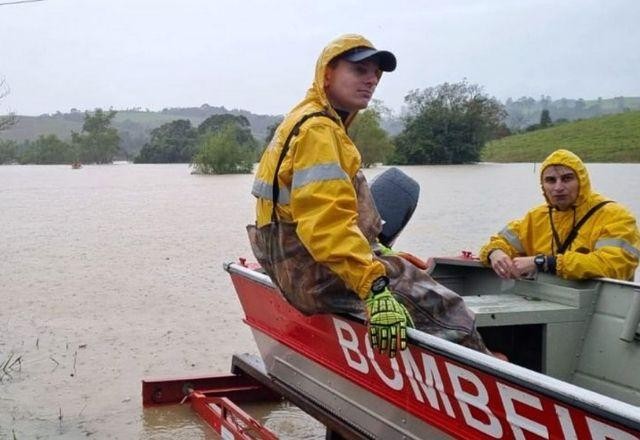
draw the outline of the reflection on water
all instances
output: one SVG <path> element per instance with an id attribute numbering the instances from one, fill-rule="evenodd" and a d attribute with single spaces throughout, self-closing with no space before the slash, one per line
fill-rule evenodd
<path id="1" fill-rule="evenodd" d="M 233 353 L 258 353 L 250 331 L 242 322 L 243 314 L 227 274 L 221 269 L 224 262 L 251 255 L 244 225 L 253 221 L 252 175 L 193 176 L 186 165 L 124 165 L 88 166 L 73 171 L 69 166 L 0 166 L 0 366 L 11 354 L 22 357 L 21 369 L 0 380 L 0 439 L 66 438 L 135 439 L 209 439 L 212 434 L 186 406 L 141 410 L 141 378 L 221 374 L 228 372 Z M 542 200 L 533 164 L 482 164 L 466 166 L 427 166 L 402 168 L 422 186 L 419 207 L 394 247 L 423 256 L 458 254 L 462 249 L 477 250 L 487 237 Z M 640 165 L 611 165 L 593 164 L 588 166 L 596 189 L 640 213 Z M 318 438 L 318 426 L 295 408 L 278 406 L 265 417 L 265 424 L 291 438 Z M 379 168 L 365 171 L 369 178 L 383 170 Z"/>
<path id="2" fill-rule="evenodd" d="M 152 440 L 194 439 L 212 440 L 220 438 L 213 429 L 207 426 L 191 409 L 190 404 L 187 402 L 181 405 L 168 405 L 145 408 L 143 412 L 143 420 L 141 438 Z M 324 426 L 297 407 L 286 401 L 275 403 L 241 403 L 240 407 L 264 426 L 278 436 L 280 440 L 319 440 L 325 438 L 325 430 Z"/>
<path id="3" fill-rule="evenodd" d="M 170 405 L 145 408 L 143 412 L 143 425 L 141 438 L 152 440 L 196 439 L 211 440 L 220 438 L 215 431 L 202 422 L 187 402 L 186 404 L 178 405 Z"/>
<path id="4" fill-rule="evenodd" d="M 243 404 L 242 408 L 263 424 L 267 428 L 278 435 L 281 440 L 315 440 L 324 439 L 325 435 L 325 429 L 323 425 L 303 411 L 297 407 L 286 401 L 280 403 L 267 405 L 247 404 Z"/>

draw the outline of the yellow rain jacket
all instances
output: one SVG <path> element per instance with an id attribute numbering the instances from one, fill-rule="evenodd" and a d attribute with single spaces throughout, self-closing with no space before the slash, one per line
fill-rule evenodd
<path id="1" fill-rule="evenodd" d="M 322 52 L 316 64 L 314 81 L 303 100 L 287 115 L 276 131 L 261 159 L 256 174 L 252 194 L 257 197 L 256 212 L 256 226 L 261 227 L 271 222 L 272 206 L 272 180 L 280 154 L 286 139 L 296 124 L 306 115 L 322 111 L 332 117 L 312 117 L 301 126 L 298 134 L 292 137 L 288 151 L 279 169 L 278 178 L 279 194 L 276 213 L 280 219 L 295 223 L 298 237 L 315 261 L 327 267 L 341 278 L 347 287 L 363 299 L 367 297 L 373 280 L 385 274 L 385 268 L 380 262 L 374 260 L 370 244 L 358 226 L 357 200 L 354 185 L 354 178 L 361 167 L 361 156 L 346 131 L 357 112 L 348 115 L 343 121 L 330 104 L 324 90 L 325 71 L 329 62 L 339 54 L 356 47 L 374 47 L 371 42 L 358 35 L 345 35 L 331 42 Z"/>
<path id="2" fill-rule="evenodd" d="M 556 255 L 558 246 L 553 240 L 552 223 L 563 243 L 575 224 L 594 206 L 608 199 L 592 191 L 588 173 L 582 161 L 572 152 L 565 150 L 557 150 L 543 162 L 540 173 L 542 186 L 542 173 L 549 165 L 563 165 L 575 171 L 579 181 L 579 194 L 572 209 L 561 211 L 551 208 L 548 202 L 532 209 L 521 219 L 510 222 L 481 249 L 480 258 L 484 264 L 490 265 L 488 258 L 490 252 L 496 249 L 501 249 L 511 257 L 541 254 L 556 256 L 556 274 L 567 279 L 584 279 L 596 277 L 607 277 L 625 280 L 632 280 L 640 258 L 640 236 L 634 216 L 624 207 L 617 203 L 608 203 L 595 212 L 582 226 L 573 242 L 563 254 Z"/>

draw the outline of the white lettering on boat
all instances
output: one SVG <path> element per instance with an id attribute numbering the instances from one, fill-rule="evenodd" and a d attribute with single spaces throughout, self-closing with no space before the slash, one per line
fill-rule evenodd
<path id="1" fill-rule="evenodd" d="M 503 404 L 505 409 L 505 415 L 507 420 L 510 424 L 515 438 L 518 440 L 525 439 L 524 429 L 535 434 L 544 439 L 549 439 L 549 433 L 547 427 L 537 422 L 527 418 L 517 413 L 514 402 L 531 407 L 541 411 L 543 409 L 541 400 L 537 397 L 514 388 L 500 382 L 496 382 L 497 387 Z"/>
<path id="2" fill-rule="evenodd" d="M 404 384 L 402 373 L 399 371 L 399 367 L 397 359 L 390 359 L 390 365 L 393 373 L 393 377 L 388 377 L 383 371 L 374 356 L 372 348 L 370 344 L 369 338 L 365 338 L 365 344 L 367 355 L 376 372 L 386 385 L 392 389 L 396 390 L 400 390 L 403 388 Z"/>
<path id="3" fill-rule="evenodd" d="M 563 435 L 566 440 L 577 440 L 578 438 L 573 425 L 571 419 L 570 413 L 568 409 L 562 406 L 556 404 L 554 407 L 559 420 Z"/>
<path id="4" fill-rule="evenodd" d="M 620 440 L 639 440 L 636 436 L 625 432 L 617 428 L 603 423 L 597 420 L 587 417 L 587 424 L 589 428 L 590 432 L 592 436 L 592 440 L 607 440 L 611 439 Z"/>
<path id="5" fill-rule="evenodd" d="M 475 374 L 470 371 L 452 364 L 445 362 L 446 367 L 453 386 L 455 398 L 457 398 L 465 420 L 468 425 L 494 438 L 502 438 L 502 428 L 498 419 L 493 414 L 488 406 L 489 400 L 489 395 L 481 380 Z M 487 421 L 485 422 L 473 416 L 470 406 L 478 409 L 487 416 Z M 462 383 L 463 379 L 474 386 L 476 393 L 472 393 L 463 390 Z"/>
<path id="6" fill-rule="evenodd" d="M 502 438 L 505 430 L 511 430 L 516 440 L 524 440 L 532 434 L 539 438 L 548 439 L 561 434 L 567 440 L 578 439 L 576 418 L 581 418 L 581 436 L 588 433 L 593 440 L 639 440 L 634 435 L 602 421 L 594 419 L 579 411 L 565 407 L 548 398 L 543 402 L 540 397 L 497 380 L 491 375 L 484 374 L 486 382 L 472 370 L 446 360 L 420 351 L 421 366 L 415 360 L 412 350 L 404 350 L 395 358 L 375 357 L 365 332 L 361 344 L 356 331 L 349 322 L 333 317 L 337 340 L 349 368 L 367 376 L 367 384 L 374 384 L 377 377 L 388 389 L 400 392 L 407 386 L 406 396 L 411 396 L 421 404 L 427 404 L 435 411 L 450 419 L 449 423 L 462 423 L 489 438 Z M 549 432 L 555 426 L 555 435 Z M 361 352 L 363 346 L 366 355 Z M 456 403 L 458 411 L 453 408 Z"/>
<path id="7" fill-rule="evenodd" d="M 455 417 L 455 415 L 449 399 L 444 389 L 444 386 L 439 372 L 434 357 L 421 352 L 421 356 L 423 363 L 424 381 L 417 364 L 407 349 L 400 353 L 405 367 L 405 374 L 408 379 L 415 397 L 419 402 L 424 403 L 423 392 L 433 409 L 439 410 L 438 395 L 439 395 L 443 403 L 446 413 L 451 417 Z M 436 389 L 438 393 L 436 396 Z"/>
<path id="8" fill-rule="evenodd" d="M 364 374 L 368 374 L 369 370 L 369 364 L 359 350 L 359 343 L 354 329 L 347 322 L 334 318 L 333 320 L 339 342 L 346 360 L 348 366 Z M 354 359 L 351 355 L 355 355 L 358 356 Z"/>

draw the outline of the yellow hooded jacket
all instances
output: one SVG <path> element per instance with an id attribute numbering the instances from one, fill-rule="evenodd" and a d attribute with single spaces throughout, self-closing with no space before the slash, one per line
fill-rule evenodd
<path id="1" fill-rule="evenodd" d="M 252 194 L 257 197 L 256 212 L 257 227 L 261 227 L 271 221 L 272 207 L 272 182 L 279 157 L 286 139 L 296 123 L 308 114 L 324 111 L 333 118 L 315 117 L 309 119 L 301 126 L 298 134 L 292 138 L 288 151 L 278 172 L 278 185 L 280 189 L 276 212 L 280 219 L 297 223 L 296 233 L 315 261 L 328 267 L 342 279 L 347 287 L 364 299 L 368 296 L 373 280 L 385 274 L 385 267 L 379 262 L 374 260 L 370 244 L 358 227 L 357 201 L 353 180 L 361 165 L 361 156 L 345 130 L 357 113 L 349 114 L 343 123 L 329 102 L 324 89 L 325 70 L 330 61 L 341 53 L 356 47 L 375 47 L 362 36 L 350 34 L 338 38 L 325 47 L 317 61 L 314 80 L 304 99 L 294 107 L 277 129 L 272 140 L 263 154 L 256 173 Z"/>
<path id="2" fill-rule="evenodd" d="M 492 250 L 501 249 L 511 257 L 541 254 L 556 256 L 556 274 L 567 279 L 585 279 L 597 277 L 606 277 L 624 280 L 632 280 L 640 258 L 640 236 L 634 216 L 619 203 L 608 203 L 595 212 L 582 226 L 572 244 L 563 254 L 555 255 L 558 246 L 554 244 L 552 223 L 563 243 L 575 224 L 594 206 L 607 199 L 592 191 L 588 173 L 582 161 L 570 151 L 561 149 L 554 152 L 543 162 L 540 174 L 540 183 L 542 188 L 542 173 L 549 165 L 562 165 L 574 170 L 579 181 L 579 194 L 572 209 L 561 211 L 551 208 L 548 202 L 532 209 L 521 219 L 512 221 L 499 233 L 491 237 L 489 242 L 481 248 L 480 259 L 486 265 L 490 265 L 488 257 Z"/>

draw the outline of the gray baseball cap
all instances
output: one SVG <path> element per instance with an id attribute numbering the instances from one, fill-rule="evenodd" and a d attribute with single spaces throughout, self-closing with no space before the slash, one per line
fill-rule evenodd
<path id="1" fill-rule="evenodd" d="M 391 72 L 395 70 L 397 63 L 396 58 L 391 52 L 363 46 L 364 47 L 357 47 L 349 50 L 341 54 L 338 58 L 347 60 L 351 62 L 360 62 L 367 59 L 374 59 L 377 63 L 381 71 Z"/>

